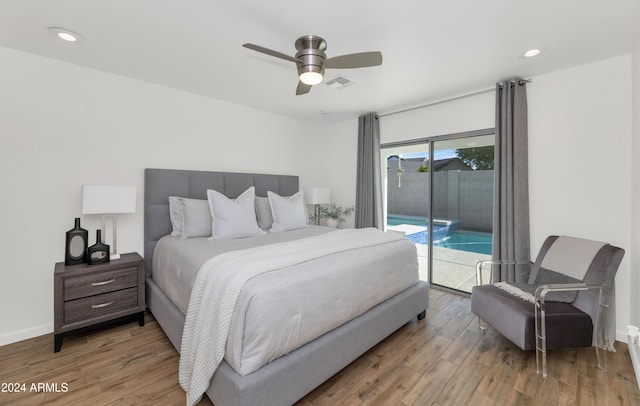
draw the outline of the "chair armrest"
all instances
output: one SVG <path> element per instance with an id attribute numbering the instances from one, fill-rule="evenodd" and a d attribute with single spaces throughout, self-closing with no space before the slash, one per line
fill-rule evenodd
<path id="1" fill-rule="evenodd" d="M 546 296 L 549 292 L 572 291 L 580 291 L 591 290 L 596 289 L 601 291 L 609 292 L 609 290 L 606 286 L 597 284 L 577 283 L 570 283 L 566 284 L 551 284 L 541 285 L 536 289 L 535 294 L 535 299 L 536 303 L 541 302 L 539 303 L 544 304 Z M 606 304 L 601 304 L 606 307 Z"/>
<path id="2" fill-rule="evenodd" d="M 482 267 L 485 265 L 524 265 L 526 264 L 531 266 L 534 262 L 523 260 L 484 260 L 476 263 L 476 285 L 482 285 Z M 492 273 L 489 282 L 490 284 L 493 283 Z"/>

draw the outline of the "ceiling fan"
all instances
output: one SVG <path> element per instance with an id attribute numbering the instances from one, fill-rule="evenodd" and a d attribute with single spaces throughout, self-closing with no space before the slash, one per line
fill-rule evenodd
<path id="1" fill-rule="evenodd" d="M 318 84 L 322 81 L 325 69 L 344 69 L 377 66 L 382 64 L 382 54 L 378 51 L 366 52 L 343 55 L 326 59 L 325 51 L 327 47 L 326 41 L 321 37 L 313 35 L 299 37 L 295 42 L 295 47 L 298 51 L 294 57 L 250 43 L 243 44 L 243 47 L 272 56 L 288 61 L 296 63 L 299 77 L 299 82 L 296 91 L 296 95 L 300 95 L 308 93 L 313 85 Z"/>

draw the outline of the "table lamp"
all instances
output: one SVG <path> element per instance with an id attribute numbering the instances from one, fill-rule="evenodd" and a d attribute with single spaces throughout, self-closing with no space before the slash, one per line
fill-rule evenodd
<path id="1" fill-rule="evenodd" d="M 320 213 L 320 205 L 325 204 L 329 204 L 331 200 L 330 193 L 330 189 L 321 187 L 314 187 L 310 188 L 306 188 L 304 192 L 307 204 L 314 205 L 315 207 L 315 211 L 314 216 L 316 225 L 319 225 Z"/>
<path id="2" fill-rule="evenodd" d="M 117 251 L 117 214 L 131 213 L 135 213 L 136 209 L 136 186 L 130 186 L 89 185 L 83 185 L 83 214 L 101 214 L 101 225 L 103 244 L 106 239 L 107 232 L 106 231 L 107 222 L 111 220 L 111 246 L 110 259 L 118 259 L 120 256 Z"/>

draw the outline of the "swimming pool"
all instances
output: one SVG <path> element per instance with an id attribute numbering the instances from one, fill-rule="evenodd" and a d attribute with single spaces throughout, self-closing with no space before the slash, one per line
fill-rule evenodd
<path id="1" fill-rule="evenodd" d="M 428 235 L 426 218 L 397 215 L 392 215 L 387 217 L 387 223 L 388 229 L 404 232 L 406 237 L 417 243 L 424 244 L 428 244 Z M 434 219 L 432 229 L 434 241 L 442 240 L 449 236 L 453 235 L 457 229 L 459 224 L 459 220 L 441 219 Z"/>
<path id="2" fill-rule="evenodd" d="M 426 226 L 426 217 L 414 217 L 398 215 L 387 215 L 387 225 L 394 226 L 404 224 Z"/>
<path id="3" fill-rule="evenodd" d="M 457 228 L 457 223 L 451 224 L 451 221 L 443 220 L 434 220 L 433 228 L 434 238 L 434 246 L 439 247 L 484 254 L 491 255 L 492 251 L 492 234 L 490 233 L 465 230 Z M 397 216 L 389 216 L 386 223 L 391 226 L 406 224 L 422 226 L 427 226 L 426 219 L 422 218 Z M 407 238 L 415 243 L 427 245 L 429 241 L 428 231 L 427 230 L 405 235 Z"/>
<path id="4" fill-rule="evenodd" d="M 492 254 L 492 234 L 458 229 L 454 234 L 443 239 L 434 241 L 434 245 L 440 247 L 465 251 L 490 255 Z M 411 235 L 407 237 L 411 239 Z"/>

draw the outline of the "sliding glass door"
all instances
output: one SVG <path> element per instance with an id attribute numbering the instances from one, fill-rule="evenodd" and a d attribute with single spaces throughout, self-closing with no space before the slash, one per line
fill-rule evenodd
<path id="1" fill-rule="evenodd" d="M 432 187 L 430 191 L 432 204 L 431 221 L 433 239 L 430 273 L 431 283 L 464 292 L 470 292 L 475 283 L 475 264 L 480 260 L 491 259 L 492 239 L 494 136 L 490 135 L 449 139 L 444 139 L 433 143 Z"/>
<path id="2" fill-rule="evenodd" d="M 493 204 L 493 181 L 494 137 L 493 130 L 484 130 L 475 132 L 438 137 L 393 145 L 384 145 L 381 150 L 385 182 L 385 209 L 387 230 L 401 233 L 417 245 L 421 279 L 428 280 L 435 285 L 468 293 L 475 282 L 475 262 L 491 258 L 491 236 Z"/>
<path id="3" fill-rule="evenodd" d="M 381 149 L 382 176 L 384 188 L 383 192 L 386 197 L 383 201 L 385 205 L 385 216 L 386 230 L 403 234 L 416 243 L 419 265 L 420 279 L 428 281 L 428 248 L 426 235 L 429 214 L 428 209 L 428 188 L 429 178 L 427 169 L 429 152 L 429 143 L 421 143 L 412 145 L 407 145 L 396 148 L 385 148 Z"/>

